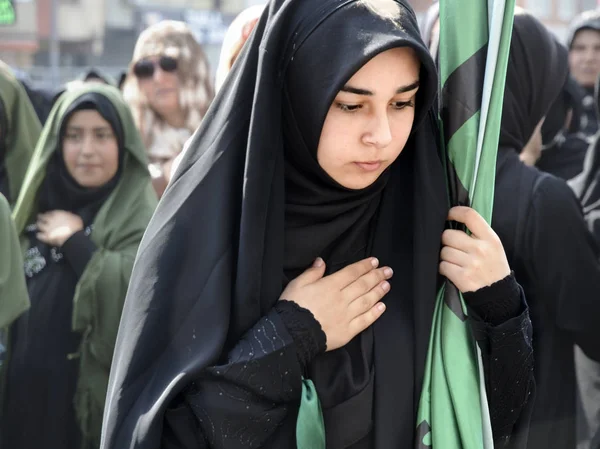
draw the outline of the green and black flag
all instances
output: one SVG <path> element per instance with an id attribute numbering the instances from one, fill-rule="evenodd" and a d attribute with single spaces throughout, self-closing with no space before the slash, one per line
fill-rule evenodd
<path id="1" fill-rule="evenodd" d="M 496 162 L 506 73 L 512 29 L 515 0 L 440 0 L 440 41 L 438 50 L 441 90 L 440 118 L 450 204 L 471 206 L 490 223 L 492 215 Z M 438 295 L 434 316 L 425 376 L 417 420 L 417 449 L 430 448 L 459 449 L 493 449 L 493 441 L 480 353 L 468 327 L 464 302 L 456 287 L 447 281 Z"/>
<path id="2" fill-rule="evenodd" d="M 0 25 L 12 25 L 16 22 L 16 17 L 15 8 L 12 0 L 0 0 Z"/>

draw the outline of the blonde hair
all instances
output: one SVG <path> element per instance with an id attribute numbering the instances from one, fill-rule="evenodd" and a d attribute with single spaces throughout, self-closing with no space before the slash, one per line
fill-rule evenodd
<path id="1" fill-rule="evenodd" d="M 185 128 L 192 134 L 200 124 L 214 96 L 214 89 L 211 81 L 208 60 L 201 46 L 196 40 L 188 26 L 184 22 L 167 20 L 152 25 L 141 33 L 135 46 L 134 53 L 123 88 L 123 96 L 131 107 L 136 125 L 141 134 L 146 148 L 150 148 L 153 144 L 169 127 L 150 106 L 148 100 L 140 90 L 137 79 L 133 72 L 134 65 L 139 61 L 146 58 L 156 56 L 170 56 L 178 60 L 177 71 L 180 82 L 179 104 L 186 114 Z"/>
<path id="2" fill-rule="evenodd" d="M 265 5 L 254 5 L 241 12 L 233 21 L 229 27 L 225 36 L 221 49 L 220 57 L 216 75 L 216 92 L 220 89 L 233 65 L 242 48 L 245 43 L 243 33 L 246 26 L 258 20 L 265 8 Z"/>

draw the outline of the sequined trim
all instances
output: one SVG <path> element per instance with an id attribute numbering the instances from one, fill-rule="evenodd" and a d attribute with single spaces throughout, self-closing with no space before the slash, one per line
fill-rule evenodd
<path id="1" fill-rule="evenodd" d="M 37 246 L 34 246 L 26 251 L 24 258 L 24 268 L 25 274 L 29 279 L 41 272 L 47 265 L 47 260 L 40 252 Z M 50 257 L 54 263 L 59 263 L 64 259 L 64 255 L 58 247 L 52 247 L 50 250 Z M 36 223 L 29 225 L 25 228 L 25 233 L 35 233 L 39 230 Z M 83 232 L 85 236 L 89 237 L 93 230 L 93 224 L 85 228 Z"/>
<path id="2" fill-rule="evenodd" d="M 41 254 L 37 247 L 32 247 L 26 251 L 24 258 L 24 267 L 25 275 L 30 278 L 40 272 L 46 267 L 47 263 L 45 258 Z"/>

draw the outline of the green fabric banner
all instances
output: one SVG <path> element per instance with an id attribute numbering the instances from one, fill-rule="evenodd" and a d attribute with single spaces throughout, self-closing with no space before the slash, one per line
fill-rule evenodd
<path id="1" fill-rule="evenodd" d="M 441 106 L 440 117 L 446 164 L 450 205 L 467 205 L 478 211 L 487 221 L 491 222 L 494 194 L 495 172 L 505 79 L 512 31 L 514 0 L 440 0 L 440 30 L 439 63 L 441 87 Z M 473 449 L 494 448 L 480 354 L 469 328 L 466 309 L 462 297 L 454 285 L 446 281 L 438 296 L 435 310 L 422 394 L 417 419 L 417 435 L 416 448 Z"/>

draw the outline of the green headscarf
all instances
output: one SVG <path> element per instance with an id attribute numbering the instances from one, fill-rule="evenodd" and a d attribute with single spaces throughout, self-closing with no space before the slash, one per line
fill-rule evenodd
<path id="1" fill-rule="evenodd" d="M 28 245 L 24 232 L 25 225 L 33 221 L 37 212 L 38 191 L 44 179 L 48 162 L 58 147 L 60 129 L 70 105 L 81 96 L 90 92 L 101 94 L 109 100 L 117 111 L 124 133 L 125 156 L 119 182 L 95 216 L 91 238 L 98 248 L 86 268 L 77 285 L 73 301 L 73 313 L 72 330 L 83 334 L 80 350 L 79 377 L 75 401 L 77 416 L 84 439 L 84 447 L 98 447 L 105 398 L 112 356 L 122 309 L 129 280 L 138 247 L 157 202 L 157 198 L 151 183 L 145 150 L 129 109 L 118 90 L 114 87 L 97 84 L 86 84 L 80 88 L 63 94 L 56 103 L 44 128 L 27 172 L 22 190 L 14 210 L 15 223 L 21 238 L 22 248 Z"/>
<path id="2" fill-rule="evenodd" d="M 0 330 L 15 319 L 29 307 L 29 299 L 23 269 L 23 260 L 20 247 L 18 243 L 18 238 L 11 215 L 10 208 L 8 202 L 4 196 L 0 194 L 0 248 L 2 248 L 2 256 L 0 259 Z"/>
<path id="3" fill-rule="evenodd" d="M 0 136 L 6 135 L 7 150 L 5 158 L 10 194 L 9 203 L 14 204 L 19 194 L 28 165 L 41 132 L 42 126 L 25 90 L 21 84 L 15 77 L 9 67 L 0 61 L 0 99 L 3 103 L 8 123 L 8 130 L 0 130 Z"/>

